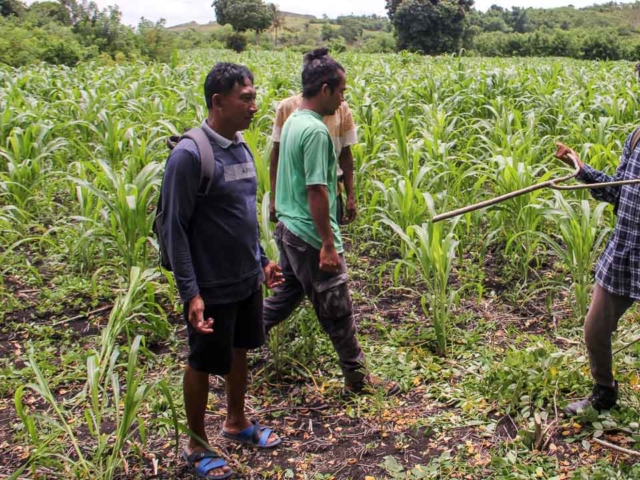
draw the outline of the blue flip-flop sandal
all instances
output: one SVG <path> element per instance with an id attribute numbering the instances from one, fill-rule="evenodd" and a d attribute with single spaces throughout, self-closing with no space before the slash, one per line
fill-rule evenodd
<path id="1" fill-rule="evenodd" d="M 269 428 L 261 426 L 256 420 L 252 420 L 252 425 L 236 434 L 230 433 L 223 430 L 222 433 L 223 437 L 243 444 L 247 444 L 266 449 L 271 449 L 281 444 L 282 440 L 279 438 L 269 443 L 267 443 L 270 436 L 273 430 Z"/>
<path id="2" fill-rule="evenodd" d="M 188 456 L 187 451 L 183 451 L 182 456 L 190 468 L 195 472 L 198 477 L 213 480 L 222 480 L 230 478 L 233 474 L 233 470 L 220 475 L 212 476 L 207 475 L 213 470 L 228 466 L 227 462 L 214 451 L 194 452 Z"/>

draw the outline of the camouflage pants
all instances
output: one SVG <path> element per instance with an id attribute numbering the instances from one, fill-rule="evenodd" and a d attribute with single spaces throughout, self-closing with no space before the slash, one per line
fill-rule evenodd
<path id="1" fill-rule="evenodd" d="M 366 374 L 364 355 L 356 337 L 356 326 L 352 311 L 352 304 L 348 284 L 348 277 L 343 256 L 340 256 L 342 267 L 340 272 L 336 274 L 323 273 L 319 268 L 319 256 L 320 252 L 293 234 L 280 221 L 276 228 L 275 237 L 280 253 L 280 262 L 285 282 L 274 290 L 274 295 L 265 300 L 263 317 L 267 334 L 274 327 L 287 319 L 306 296 L 311 302 L 322 327 L 329 337 L 339 358 L 339 362 L 347 384 L 353 384 L 362 380 Z"/>

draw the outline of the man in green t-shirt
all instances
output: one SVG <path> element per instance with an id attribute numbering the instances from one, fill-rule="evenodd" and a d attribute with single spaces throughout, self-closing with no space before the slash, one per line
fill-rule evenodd
<path id="1" fill-rule="evenodd" d="M 280 155 L 277 174 L 276 209 L 279 222 L 275 234 L 281 256 L 280 261 L 284 282 L 264 304 L 264 320 L 267 333 L 276 325 L 286 320 L 306 295 L 312 303 L 320 324 L 329 336 L 338 355 L 341 368 L 345 377 L 345 392 L 352 393 L 371 391 L 371 387 L 384 386 L 389 394 L 397 393 L 398 387 L 394 382 L 383 382 L 367 372 L 364 355 L 356 337 L 356 330 L 348 284 L 348 277 L 343 255 L 343 244 L 336 216 L 337 174 L 335 150 L 328 130 L 322 120 L 323 116 L 333 115 L 344 100 L 346 81 L 344 68 L 327 54 L 327 49 L 320 49 L 306 55 L 302 76 L 303 100 L 300 109 L 291 115 L 284 125 L 280 146 Z"/>

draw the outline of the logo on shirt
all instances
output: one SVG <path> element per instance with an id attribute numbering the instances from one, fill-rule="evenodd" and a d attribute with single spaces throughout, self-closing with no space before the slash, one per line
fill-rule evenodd
<path id="1" fill-rule="evenodd" d="M 224 173 L 225 181 L 228 182 L 237 181 L 245 179 L 252 178 L 256 177 L 256 173 L 255 168 L 253 163 L 244 163 L 240 164 L 229 165 L 224 167 Z"/>

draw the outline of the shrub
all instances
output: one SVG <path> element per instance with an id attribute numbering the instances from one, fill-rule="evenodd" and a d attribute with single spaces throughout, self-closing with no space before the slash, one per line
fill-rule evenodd
<path id="1" fill-rule="evenodd" d="M 232 33 L 226 38 L 225 47 L 238 53 L 242 52 L 246 49 L 248 42 L 246 36 L 241 33 Z"/>

